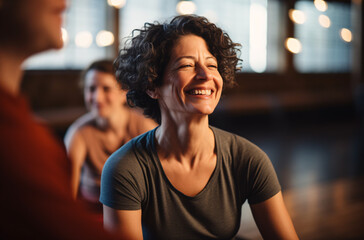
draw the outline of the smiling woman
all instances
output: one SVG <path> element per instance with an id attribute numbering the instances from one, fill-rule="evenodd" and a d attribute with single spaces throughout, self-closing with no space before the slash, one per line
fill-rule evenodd
<path id="1" fill-rule="evenodd" d="M 116 73 L 124 88 L 128 91 L 127 98 L 130 105 L 139 107 L 143 109 L 145 114 L 160 122 L 160 111 L 158 101 L 151 99 L 147 92 L 161 86 L 163 82 L 164 71 L 168 64 L 172 54 L 172 48 L 176 41 L 179 41 L 179 36 L 191 34 L 202 37 L 205 43 L 198 43 L 208 49 L 209 55 L 209 61 L 215 58 L 214 64 L 222 78 L 225 86 L 233 86 L 235 83 L 235 74 L 239 60 L 237 56 L 239 44 L 235 43 L 219 28 L 214 24 L 206 24 L 207 20 L 196 22 L 183 22 L 184 18 L 175 18 L 170 25 L 155 24 L 146 23 L 143 29 L 136 29 L 134 33 L 139 31 L 140 34 L 131 39 L 129 43 L 132 47 L 127 47 L 122 50 L 116 61 Z M 183 56 L 185 60 L 190 59 L 192 62 L 196 53 L 191 56 Z M 189 65 L 195 66 L 194 61 Z M 181 26 L 184 24 L 191 24 L 186 26 Z"/>
<path id="2" fill-rule="evenodd" d="M 129 46 L 122 50 L 116 61 L 117 78 L 128 91 L 127 96 L 129 104 L 143 108 L 145 114 L 152 117 L 160 123 L 159 127 L 133 139 L 117 151 L 107 160 L 102 173 L 100 201 L 104 204 L 104 224 L 107 229 L 129 239 L 230 239 L 234 238 L 240 226 L 241 206 L 247 199 L 264 239 L 298 239 L 282 199 L 279 183 L 272 165 L 265 153 L 246 139 L 210 126 L 208 118 L 218 104 L 224 84 L 233 86 L 235 69 L 239 60 L 237 55 L 239 45 L 232 42 L 228 35 L 205 18 L 193 15 L 182 15 L 174 18 L 169 24 L 147 23 L 131 41 Z"/>
<path id="3" fill-rule="evenodd" d="M 211 54 L 203 38 L 191 34 L 179 38 L 174 45 L 179 46 L 172 48 L 170 60 L 165 69 L 163 80 L 163 84 L 160 88 L 156 88 L 154 91 L 150 90 L 147 91 L 152 98 L 158 99 L 162 115 L 162 120 L 167 120 L 172 114 L 192 114 L 196 113 L 207 114 L 211 114 L 214 110 L 220 98 L 222 90 L 223 82 L 222 78 L 218 70 L 218 64 L 216 59 Z"/>

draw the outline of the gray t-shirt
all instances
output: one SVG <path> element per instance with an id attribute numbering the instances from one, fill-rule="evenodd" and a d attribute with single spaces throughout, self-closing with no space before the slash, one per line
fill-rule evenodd
<path id="1" fill-rule="evenodd" d="M 105 165 L 102 173 L 100 201 L 106 206 L 120 210 L 142 210 L 142 222 L 144 239 L 233 239 L 240 227 L 241 207 L 247 198 L 250 204 L 262 202 L 277 194 L 280 190 L 280 186 L 276 174 L 268 157 L 261 149 L 247 140 L 241 137 L 216 128 L 210 127 L 214 131 L 217 160 L 216 167 L 204 189 L 193 198 L 185 195 L 173 187 L 166 176 L 156 152 L 155 143 L 155 129 L 133 139 L 110 156 Z"/>

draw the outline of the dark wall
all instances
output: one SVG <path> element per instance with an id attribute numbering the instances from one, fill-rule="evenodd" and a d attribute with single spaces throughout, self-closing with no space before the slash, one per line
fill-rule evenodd
<path id="1" fill-rule="evenodd" d="M 86 112 L 83 100 L 83 94 L 81 89 L 79 86 L 79 81 L 80 71 L 68 70 L 61 71 L 59 70 L 54 71 L 50 70 L 42 71 L 39 70 L 35 71 L 25 71 L 24 78 L 22 84 L 22 91 L 29 99 L 30 104 L 36 115 L 39 118 L 49 125 L 61 138 L 70 124 L 81 115 Z"/>
<path id="2" fill-rule="evenodd" d="M 354 103 L 354 88 L 350 74 L 249 74 L 246 73 L 237 75 L 238 86 L 231 89 L 224 89 L 225 93 L 217 109 L 216 114 L 225 114 L 225 113 L 250 115 L 259 114 L 273 114 L 284 111 L 303 111 L 338 106 L 343 107 L 347 106 L 351 108 Z M 50 70 L 42 71 L 39 70 L 35 71 L 26 71 L 24 77 L 22 88 L 23 93 L 28 96 L 32 107 L 36 114 L 43 119 L 61 135 L 74 120 L 85 112 L 83 100 L 83 93 L 79 86 L 79 81 L 80 71 L 72 70 Z"/>
<path id="3" fill-rule="evenodd" d="M 79 81 L 80 71 L 68 70 L 39 70 L 35 71 L 25 71 L 24 78 L 22 85 L 22 91 L 29 97 L 32 108 L 36 111 L 55 109 L 61 109 L 78 106 L 83 106 L 83 100 L 82 91 L 79 85 Z"/>

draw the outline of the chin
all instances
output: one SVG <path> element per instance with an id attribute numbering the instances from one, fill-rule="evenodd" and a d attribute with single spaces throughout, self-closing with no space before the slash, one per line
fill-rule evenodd
<path id="1" fill-rule="evenodd" d="M 109 116 L 101 111 L 96 111 L 96 116 L 102 118 L 107 118 L 105 117 Z"/>
<path id="2" fill-rule="evenodd" d="M 215 107 L 206 106 L 202 108 L 195 107 L 197 108 L 194 109 L 198 112 L 197 113 L 205 115 L 209 115 L 213 113 L 215 109 Z"/>
<path id="3" fill-rule="evenodd" d="M 195 114 L 203 116 L 207 116 L 213 113 L 215 111 L 211 110 L 202 110 L 204 111 L 200 110 L 201 111 L 198 110 L 194 112 L 196 113 Z"/>
<path id="4" fill-rule="evenodd" d="M 63 48 L 64 44 L 62 37 L 62 35 L 57 35 L 59 36 L 54 37 L 52 41 L 49 42 L 51 42 L 50 47 L 50 49 L 58 49 L 56 50 Z"/>
<path id="5" fill-rule="evenodd" d="M 64 47 L 64 43 L 62 39 L 60 40 L 62 41 L 57 42 L 54 46 L 53 48 L 58 50 Z"/>
<path id="6" fill-rule="evenodd" d="M 34 50 L 29 54 L 35 54 L 46 51 L 51 50 L 58 50 L 62 48 L 63 46 L 64 45 L 62 39 L 60 42 L 57 38 L 57 40 L 50 40 L 47 42 L 39 42 L 36 46 L 32 48 Z"/>
<path id="7" fill-rule="evenodd" d="M 111 114 L 110 111 L 103 110 L 100 110 L 96 111 L 97 116 L 103 118 L 109 118 Z"/>

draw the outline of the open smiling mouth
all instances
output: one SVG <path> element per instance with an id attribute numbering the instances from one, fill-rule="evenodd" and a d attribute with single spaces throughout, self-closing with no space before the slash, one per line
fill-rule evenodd
<path id="1" fill-rule="evenodd" d="M 201 95 L 210 96 L 212 94 L 212 90 L 211 89 L 207 90 L 195 89 L 188 91 L 188 94 L 193 95 Z"/>

